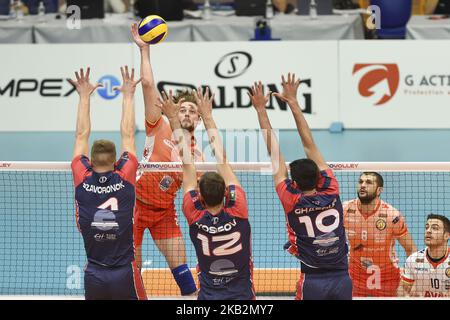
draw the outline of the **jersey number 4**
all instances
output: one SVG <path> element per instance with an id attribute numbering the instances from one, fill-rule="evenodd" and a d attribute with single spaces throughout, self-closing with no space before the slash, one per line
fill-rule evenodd
<path id="1" fill-rule="evenodd" d="M 219 236 L 215 236 L 211 237 L 211 242 L 218 242 L 227 241 L 226 243 L 212 250 L 212 254 L 209 245 L 209 238 L 202 234 L 198 234 L 197 237 L 201 241 L 203 254 L 207 256 L 222 256 L 231 255 L 238 252 L 242 249 L 242 244 L 234 245 L 240 240 L 241 236 L 241 232 L 234 232 L 227 235 Z"/>
<path id="2" fill-rule="evenodd" d="M 314 221 L 316 228 L 320 231 L 324 233 L 329 233 L 335 230 L 339 225 L 340 220 L 339 216 L 339 212 L 335 209 L 329 209 L 318 214 Z M 312 238 L 316 237 L 314 230 L 313 223 L 312 219 L 307 215 L 299 217 L 299 222 L 305 224 L 306 229 L 308 236 Z M 333 216 L 335 217 L 334 222 L 330 225 L 325 226 L 323 223 L 323 219 Z"/>
<path id="3" fill-rule="evenodd" d="M 100 209 L 106 209 L 110 208 L 111 211 L 118 211 L 118 202 L 117 198 L 113 197 L 111 198 L 110 198 L 98 207 Z"/>

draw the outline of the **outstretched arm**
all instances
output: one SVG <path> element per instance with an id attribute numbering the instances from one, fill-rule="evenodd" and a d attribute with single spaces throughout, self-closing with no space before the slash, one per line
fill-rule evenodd
<path id="1" fill-rule="evenodd" d="M 136 155 L 135 138 L 135 120 L 134 101 L 134 97 L 136 86 L 141 80 L 134 81 L 134 68 L 133 68 L 130 76 L 128 66 L 120 67 L 123 81 L 122 87 L 114 89 L 122 92 L 123 98 L 122 116 L 121 123 L 121 139 L 122 137 L 121 153 L 127 151 L 135 155 Z"/>
<path id="2" fill-rule="evenodd" d="M 75 143 L 73 157 L 80 155 L 84 155 L 88 156 L 89 150 L 88 141 L 91 129 L 90 112 L 90 95 L 102 84 L 92 84 L 89 82 L 90 68 L 89 66 L 84 74 L 84 69 L 81 68 L 79 72 L 75 72 L 76 80 L 69 79 L 69 81 L 76 89 L 80 98 L 78 106 Z"/>
<path id="3" fill-rule="evenodd" d="M 236 185 L 240 186 L 240 183 L 233 171 L 226 157 L 226 153 L 225 153 L 218 129 L 212 116 L 212 102 L 214 99 L 214 95 L 210 95 L 208 87 L 204 93 L 200 86 L 197 91 L 194 92 L 199 113 L 201 116 L 208 134 L 210 144 L 216 159 L 218 172 L 223 178 L 226 185 Z"/>
<path id="4" fill-rule="evenodd" d="M 170 125 L 173 132 L 174 138 L 182 159 L 183 165 L 183 187 L 184 193 L 186 193 L 197 188 L 197 175 L 193 160 L 188 143 L 186 140 L 184 131 L 181 127 L 181 125 L 177 115 L 181 105 L 184 99 L 181 99 L 175 104 L 171 90 L 168 97 L 163 91 L 162 94 L 162 99 L 158 98 L 157 106 L 166 116 L 169 120 Z"/>
<path id="5" fill-rule="evenodd" d="M 286 81 L 283 75 L 282 78 L 283 94 L 276 93 L 272 94 L 280 99 L 288 103 L 294 117 L 296 124 L 307 158 L 312 160 L 316 163 L 320 170 L 324 170 L 328 168 L 328 166 L 323 157 L 320 151 L 316 145 L 312 136 L 311 131 L 305 119 L 297 99 L 297 91 L 300 84 L 300 80 L 295 78 L 295 74 L 291 74 L 289 73 Z"/>
<path id="6" fill-rule="evenodd" d="M 161 115 L 161 111 L 156 105 L 158 97 L 158 93 L 154 79 L 151 65 L 150 60 L 150 46 L 140 38 L 138 31 L 138 26 L 135 22 L 131 27 L 131 31 L 133 39 L 137 46 L 139 47 L 140 51 L 141 60 L 140 73 L 142 81 L 142 86 L 145 108 L 145 118 L 150 124 L 154 124 L 160 119 Z"/>
<path id="7" fill-rule="evenodd" d="M 406 234 L 401 237 L 397 239 L 402 247 L 404 248 L 405 252 L 407 257 L 411 256 L 413 253 L 417 251 L 417 248 L 411 235 L 408 230 L 408 232 Z"/>
<path id="8" fill-rule="evenodd" d="M 254 83 L 251 90 L 248 94 L 253 105 L 258 114 L 258 119 L 267 148 L 268 152 L 271 157 L 274 178 L 274 182 L 276 186 L 284 180 L 288 178 L 288 171 L 286 166 L 284 157 L 281 152 L 278 141 L 273 131 L 266 109 L 266 105 L 269 99 L 271 93 L 264 95 L 262 82 Z"/>

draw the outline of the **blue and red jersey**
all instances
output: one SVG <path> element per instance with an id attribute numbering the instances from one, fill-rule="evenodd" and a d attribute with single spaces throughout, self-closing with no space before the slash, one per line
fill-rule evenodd
<path id="1" fill-rule="evenodd" d="M 331 169 L 321 171 L 316 188 L 316 192 L 311 195 L 306 195 L 301 192 L 293 181 L 288 178 L 277 185 L 276 190 L 284 208 L 286 217 L 289 240 L 288 251 L 300 260 L 303 273 L 308 273 L 338 270 L 348 270 L 348 250 L 344 225 L 342 204 L 340 199 L 338 183 Z"/>
<path id="2" fill-rule="evenodd" d="M 134 259 L 133 226 L 133 221 L 135 205 L 135 185 L 138 162 L 135 155 L 125 151 L 115 164 L 114 171 L 100 173 L 94 172 L 88 157 L 81 155 L 75 157 L 72 161 L 72 169 L 75 191 L 77 225 L 83 237 L 88 262 L 103 266 L 112 267 L 122 266 L 131 263 Z"/>
<path id="3" fill-rule="evenodd" d="M 198 260 L 198 267 L 201 273 L 205 274 L 214 279 L 215 282 L 224 281 L 220 284 L 225 284 L 230 279 L 242 276 L 251 277 L 252 273 L 251 248 L 251 228 L 248 219 L 248 210 L 246 196 L 244 190 L 239 186 L 231 185 L 226 188 L 227 195 L 224 207 L 219 213 L 215 214 L 210 213 L 201 202 L 199 193 L 195 190 L 185 193 L 183 201 L 183 211 L 188 221 L 190 232 L 190 236 L 195 248 Z"/>

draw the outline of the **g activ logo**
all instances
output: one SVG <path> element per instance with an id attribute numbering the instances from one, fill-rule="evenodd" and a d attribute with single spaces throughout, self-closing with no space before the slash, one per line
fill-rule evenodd
<path id="1" fill-rule="evenodd" d="M 392 99 L 398 89 L 400 74 L 397 64 L 355 64 L 352 75 L 359 77 L 358 90 L 361 96 L 368 98 L 377 106 L 385 103 Z"/>

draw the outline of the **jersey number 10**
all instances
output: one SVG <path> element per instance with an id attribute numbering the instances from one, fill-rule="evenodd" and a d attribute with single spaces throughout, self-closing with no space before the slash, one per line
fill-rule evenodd
<path id="1" fill-rule="evenodd" d="M 339 212 L 335 209 L 329 209 L 318 214 L 314 221 L 317 229 L 325 234 L 334 231 L 339 225 L 340 220 L 339 216 Z M 316 237 L 313 226 L 313 222 L 310 216 L 307 215 L 299 217 L 299 222 L 305 224 L 306 229 L 308 237 L 312 238 Z M 326 226 L 322 223 L 324 218 L 335 216 L 335 221 L 330 225 Z"/>

